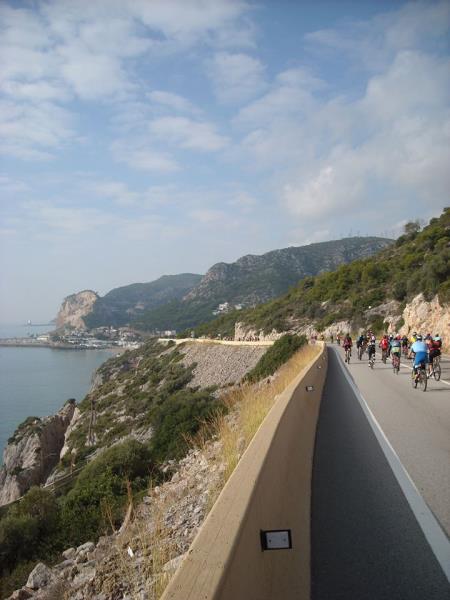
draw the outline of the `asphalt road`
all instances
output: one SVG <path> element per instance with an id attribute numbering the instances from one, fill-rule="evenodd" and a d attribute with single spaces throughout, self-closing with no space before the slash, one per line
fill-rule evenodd
<path id="1" fill-rule="evenodd" d="M 438 382 L 429 378 L 426 392 L 413 389 L 410 382 L 411 362 L 402 358 L 402 367 L 397 377 L 393 372 L 388 358 L 387 364 L 382 363 L 380 353 L 377 353 L 374 369 L 369 369 L 367 354 L 360 363 L 353 351 L 349 367 L 350 373 L 372 412 L 414 483 L 446 532 L 450 537 L 450 361 L 448 357 L 442 357 L 442 380 Z M 343 350 L 332 348 L 343 357 Z"/>
<path id="2" fill-rule="evenodd" d="M 339 357 L 333 350 L 329 350 L 329 367 L 321 405 L 315 447 L 312 489 L 312 557 L 312 600 L 442 600 L 450 598 L 450 585 L 425 536 L 371 425 L 351 384 L 346 378 L 339 363 Z M 362 380 L 369 376 L 369 384 L 380 392 L 378 380 L 394 374 L 371 372 L 363 373 L 363 365 L 355 365 L 354 371 L 360 370 Z M 410 397 L 413 391 L 410 386 L 407 391 Z M 407 378 L 402 383 L 407 387 Z"/>

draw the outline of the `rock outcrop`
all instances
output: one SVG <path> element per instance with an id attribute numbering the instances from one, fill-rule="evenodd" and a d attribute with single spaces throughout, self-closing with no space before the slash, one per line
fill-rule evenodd
<path id="1" fill-rule="evenodd" d="M 433 335 L 438 334 L 441 336 L 445 343 L 449 344 L 450 336 L 450 305 L 440 305 L 438 296 L 436 296 L 430 301 L 426 301 L 423 294 L 418 294 L 411 302 L 407 304 L 403 311 L 402 316 L 404 323 L 400 330 L 400 333 L 409 333 L 413 331 L 417 331 L 424 334 L 429 333 Z"/>
<path id="2" fill-rule="evenodd" d="M 30 417 L 19 426 L 3 452 L 3 465 L 0 471 L 0 506 L 12 502 L 24 494 L 31 486 L 42 484 L 59 461 L 61 450 L 64 444 L 66 431 L 72 419 L 76 407 L 75 400 L 69 400 L 58 413 L 53 416 L 42 418 Z"/>
<path id="3" fill-rule="evenodd" d="M 94 304 L 98 300 L 99 296 L 92 290 L 85 290 L 66 297 L 63 302 L 56 319 L 56 324 L 58 328 L 67 327 L 71 327 L 77 329 L 85 329 L 86 325 L 83 318 L 92 312 Z"/>
<path id="4" fill-rule="evenodd" d="M 266 333 L 262 330 L 258 330 L 254 328 L 249 327 L 244 324 L 240 322 L 235 322 L 235 328 L 234 341 L 274 341 L 280 338 L 284 333 L 277 332 L 275 329 L 268 333 Z"/>

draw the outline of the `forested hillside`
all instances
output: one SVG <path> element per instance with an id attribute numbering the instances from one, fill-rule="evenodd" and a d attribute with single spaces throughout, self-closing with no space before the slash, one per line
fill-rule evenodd
<path id="1" fill-rule="evenodd" d="M 319 331 L 335 322 L 349 321 L 356 327 L 371 324 L 365 312 L 391 300 L 397 301 L 400 308 L 418 294 L 423 292 L 425 299 L 431 300 L 437 293 L 442 304 L 450 302 L 450 209 L 446 208 L 440 217 L 432 219 L 422 231 L 416 222 L 407 224 L 404 235 L 398 238 L 395 243 L 372 257 L 354 261 L 331 272 L 312 277 L 307 277 L 282 297 L 252 309 L 231 313 L 195 329 L 197 335 L 234 335 L 235 322 L 239 321 L 247 326 L 269 332 L 274 329 L 279 332 L 294 329 L 313 323 Z"/>

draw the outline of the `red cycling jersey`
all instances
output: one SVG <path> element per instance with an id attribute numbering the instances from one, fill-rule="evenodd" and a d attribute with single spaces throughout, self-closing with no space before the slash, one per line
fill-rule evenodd
<path id="1" fill-rule="evenodd" d="M 384 350 L 386 350 L 388 348 L 389 342 L 386 338 L 383 338 L 380 343 L 380 347 Z"/>

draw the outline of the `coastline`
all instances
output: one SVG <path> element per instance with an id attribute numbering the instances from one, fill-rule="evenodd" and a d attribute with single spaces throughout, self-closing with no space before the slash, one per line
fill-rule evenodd
<path id="1" fill-rule="evenodd" d="M 90 345 L 86 344 L 73 344 L 61 342 L 53 342 L 41 341 L 25 338 L 4 338 L 0 340 L 0 347 L 29 347 L 71 350 L 108 350 L 120 352 L 134 348 L 134 346 L 119 346 L 112 344 L 99 345 L 95 344 Z"/>

